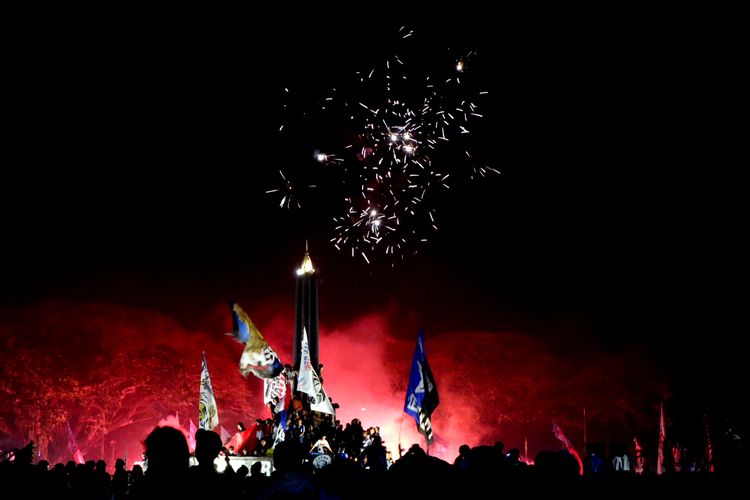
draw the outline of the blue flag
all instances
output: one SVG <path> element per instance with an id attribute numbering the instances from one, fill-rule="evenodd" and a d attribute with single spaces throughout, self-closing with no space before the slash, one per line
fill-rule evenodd
<path id="1" fill-rule="evenodd" d="M 432 444 L 434 437 L 430 420 L 431 415 L 440 402 L 434 378 L 429 366 L 424 349 L 424 332 L 420 329 L 409 378 L 409 383 L 407 388 L 404 412 L 411 416 L 415 419 L 419 432 L 425 436 L 427 444 Z"/>
<path id="2" fill-rule="evenodd" d="M 240 341 L 244 342 L 245 348 L 240 360 L 240 371 L 244 377 L 251 373 L 262 379 L 269 379 L 278 376 L 281 372 L 283 367 L 276 353 L 268 344 L 260 332 L 240 306 L 233 302 L 229 302 L 232 311 L 233 331 L 233 336 Z"/>

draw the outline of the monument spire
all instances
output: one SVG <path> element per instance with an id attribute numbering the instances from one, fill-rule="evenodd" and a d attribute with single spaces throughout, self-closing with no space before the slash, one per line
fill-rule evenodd
<path id="1" fill-rule="evenodd" d="M 312 366 L 319 373 L 318 311 L 317 272 L 312 263 L 309 253 L 308 242 L 305 241 L 305 254 L 301 265 L 296 271 L 295 329 L 294 334 L 294 369 L 299 370 L 301 358 L 303 328 L 307 334 Z"/>

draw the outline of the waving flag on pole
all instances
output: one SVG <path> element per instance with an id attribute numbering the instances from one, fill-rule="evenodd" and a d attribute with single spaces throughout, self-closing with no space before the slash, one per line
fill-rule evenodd
<path id="1" fill-rule="evenodd" d="M 75 439 L 71 428 L 69 422 L 67 422 L 68 440 L 67 446 L 70 454 L 77 464 L 84 464 L 85 462 L 83 455 L 79 448 Z"/>
<path id="2" fill-rule="evenodd" d="M 311 402 L 311 410 L 332 415 L 336 416 L 335 415 L 335 409 L 334 409 L 330 399 L 327 395 L 316 373 L 315 376 L 315 383 L 317 387 L 319 384 L 319 391 L 317 394 L 314 402 Z"/>
<path id="3" fill-rule="evenodd" d="M 434 436 L 431 424 L 431 415 L 440 402 L 434 378 L 429 366 L 424 349 L 424 332 L 420 329 L 412 363 L 406 395 L 404 411 L 415 419 L 419 432 L 424 435 L 428 445 L 433 442 Z"/>
<path id="4" fill-rule="evenodd" d="M 230 441 L 232 437 L 225 427 L 222 424 L 220 427 L 219 425 L 220 431 L 220 436 L 222 443 L 226 444 Z"/>
<path id="5" fill-rule="evenodd" d="M 206 360 L 205 353 L 203 351 L 200 385 L 199 418 L 199 428 L 203 429 L 212 430 L 219 425 L 218 410 L 212 387 Z"/>
<path id="6" fill-rule="evenodd" d="M 258 424 L 256 423 L 249 428 L 237 434 L 237 440 L 233 440 L 230 444 L 235 446 L 235 453 L 240 454 L 244 449 L 247 454 L 251 454 L 256 449 L 258 442 L 257 434 L 258 428 Z"/>
<path id="7" fill-rule="evenodd" d="M 659 438 L 657 454 L 657 474 L 660 475 L 665 472 L 664 461 L 664 454 L 665 432 L 665 420 L 664 415 L 663 402 L 660 402 L 660 413 L 659 434 Z"/>
<path id="8" fill-rule="evenodd" d="M 277 354 L 268 344 L 260 332 L 247 315 L 237 303 L 230 302 L 232 314 L 233 328 L 232 336 L 246 345 L 240 360 L 240 371 L 245 377 L 250 373 L 261 379 L 273 378 L 279 375 L 283 368 Z"/>
<path id="9" fill-rule="evenodd" d="M 264 403 L 269 406 L 273 418 L 276 414 L 280 414 L 280 426 L 286 430 L 287 410 L 292 402 L 292 395 L 291 380 L 287 377 L 287 373 L 284 369 L 278 376 L 272 379 L 264 379 Z"/>
<path id="10" fill-rule="evenodd" d="M 711 473 L 715 472 L 712 449 L 710 431 L 707 414 L 704 412 L 703 418 L 706 437 L 706 456 L 708 467 L 708 471 Z"/>
<path id="11" fill-rule="evenodd" d="M 308 395 L 310 403 L 310 409 L 314 411 L 335 415 L 335 411 L 327 395 L 324 390 L 318 374 L 312 366 L 306 330 L 303 326 L 300 367 L 297 380 L 297 390 Z"/>
<path id="12" fill-rule="evenodd" d="M 312 366 L 309 350 L 309 345 L 306 330 L 303 326 L 302 344 L 301 347 L 301 360 L 297 380 L 297 390 L 306 394 L 311 397 L 315 397 L 316 393 L 313 380 L 313 374 L 314 370 Z"/>
<path id="13" fill-rule="evenodd" d="M 283 399 L 279 399 L 274 408 L 273 413 L 278 413 L 280 422 L 279 427 L 282 431 L 280 440 L 284 438 L 283 434 L 287 429 L 289 411 L 292 401 L 292 382 L 289 378 L 285 376 L 286 379 Z"/>
<path id="14" fill-rule="evenodd" d="M 576 460 L 579 466 L 579 474 L 583 476 L 583 464 L 581 459 L 571 442 L 564 434 L 562 430 L 556 422 L 553 422 L 553 432 L 556 438 L 562 443 L 564 447 Z"/>
<path id="15" fill-rule="evenodd" d="M 277 377 L 269 379 L 264 379 L 264 404 L 273 403 L 284 400 L 286 395 L 287 379 L 286 372 L 282 371 Z"/>

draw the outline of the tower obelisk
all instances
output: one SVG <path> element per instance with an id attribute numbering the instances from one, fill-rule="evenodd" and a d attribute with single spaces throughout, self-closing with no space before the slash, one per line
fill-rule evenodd
<path id="1" fill-rule="evenodd" d="M 294 334 L 294 370 L 299 372 L 301 357 L 303 327 L 307 333 L 311 362 L 316 372 L 320 374 L 319 363 L 318 318 L 318 301 L 317 274 L 307 250 L 307 243 L 305 254 L 301 267 L 296 271 L 295 329 Z"/>

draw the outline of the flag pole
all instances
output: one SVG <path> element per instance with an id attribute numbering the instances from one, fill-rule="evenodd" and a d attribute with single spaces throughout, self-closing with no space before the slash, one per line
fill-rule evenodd
<path id="1" fill-rule="evenodd" d="M 659 439 L 657 453 L 657 475 L 661 475 L 664 471 L 664 455 L 663 451 L 665 439 L 665 424 L 664 417 L 663 400 L 661 400 L 660 403 L 659 436 Z"/>

